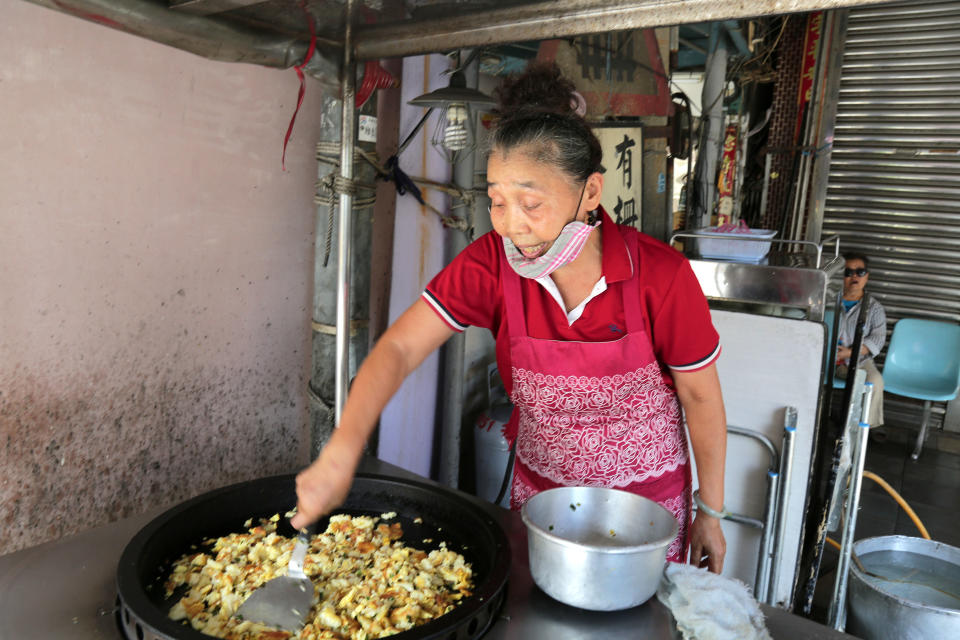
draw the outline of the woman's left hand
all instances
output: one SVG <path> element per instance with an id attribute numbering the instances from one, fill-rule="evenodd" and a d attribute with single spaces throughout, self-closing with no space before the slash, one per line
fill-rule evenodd
<path id="1" fill-rule="evenodd" d="M 713 573 L 720 574 L 722 570 L 726 549 L 726 544 L 724 535 L 720 525 L 720 520 L 704 513 L 698 512 L 691 526 L 690 533 L 690 563 L 701 568 L 705 567 Z"/>

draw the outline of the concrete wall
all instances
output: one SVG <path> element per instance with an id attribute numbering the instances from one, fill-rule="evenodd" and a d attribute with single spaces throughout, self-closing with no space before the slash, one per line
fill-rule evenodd
<path id="1" fill-rule="evenodd" d="M 320 126 L 320 88 L 310 84 L 287 154 L 287 172 L 279 168 L 282 139 L 296 99 L 297 79 L 293 72 L 213 62 L 23 2 L 0 0 L 0 345 L 0 554 L 186 498 L 227 483 L 292 470 L 308 461 L 304 384 L 308 370 L 312 273 L 314 144 Z"/>

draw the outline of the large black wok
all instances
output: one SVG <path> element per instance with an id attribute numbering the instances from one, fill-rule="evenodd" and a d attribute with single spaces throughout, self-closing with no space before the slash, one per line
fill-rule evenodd
<path id="1" fill-rule="evenodd" d="M 391 636 L 397 640 L 466 640 L 480 637 L 494 620 L 504 599 L 510 561 L 509 543 L 499 524 L 481 508 L 452 492 L 419 482 L 361 473 L 356 478 L 347 500 L 338 513 L 378 516 L 386 512 L 396 512 L 404 530 L 403 540 L 409 545 L 426 550 L 437 548 L 442 540 L 451 549 L 463 554 L 473 567 L 475 586 L 474 595 L 466 599 L 452 612 L 409 631 Z M 122 554 L 117 573 L 119 627 L 128 640 L 178 639 L 183 640 L 210 640 L 207 636 L 167 617 L 167 612 L 180 593 L 167 600 L 163 586 L 172 563 L 207 538 L 243 531 L 245 521 L 288 511 L 295 501 L 295 475 L 284 475 L 247 482 L 212 491 L 172 508 L 145 526 L 129 543 Z M 286 521 L 280 524 L 280 533 L 294 535 Z M 319 525 L 321 532 L 327 523 L 321 521 Z"/>

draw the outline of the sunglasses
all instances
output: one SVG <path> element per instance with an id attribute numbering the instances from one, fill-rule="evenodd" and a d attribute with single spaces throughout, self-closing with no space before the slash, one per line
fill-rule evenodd
<path id="1" fill-rule="evenodd" d="M 861 277 L 867 275 L 868 271 L 866 268 L 856 268 L 858 269 L 844 268 L 844 277 L 851 277 L 855 275 Z"/>

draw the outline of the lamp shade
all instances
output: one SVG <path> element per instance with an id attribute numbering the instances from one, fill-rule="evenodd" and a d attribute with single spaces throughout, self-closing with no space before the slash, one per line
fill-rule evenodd
<path id="1" fill-rule="evenodd" d="M 448 87 L 438 89 L 409 101 L 410 105 L 434 109 L 440 112 L 430 143 L 451 163 L 455 163 L 462 154 L 472 152 L 476 145 L 476 112 L 487 110 L 497 104 L 493 98 L 475 89 L 466 87 L 465 78 L 462 72 L 457 71 L 452 74 Z"/>
<path id="2" fill-rule="evenodd" d="M 452 75 L 448 86 L 417 97 L 409 101 L 409 105 L 431 108 L 443 108 L 451 103 L 463 103 L 481 110 L 485 110 L 494 106 L 496 102 L 493 98 L 475 89 L 466 87 L 465 77 L 462 72 L 456 71 Z"/>

